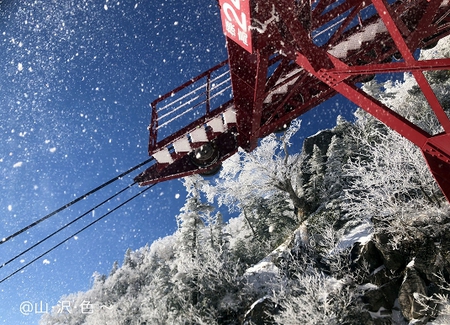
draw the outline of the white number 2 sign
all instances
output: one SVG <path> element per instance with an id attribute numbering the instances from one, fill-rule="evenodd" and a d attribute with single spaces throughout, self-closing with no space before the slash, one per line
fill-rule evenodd
<path id="1" fill-rule="evenodd" d="M 220 0 L 222 25 L 225 35 L 230 38 L 252 54 L 251 33 L 249 29 L 250 23 L 250 9 L 249 0 Z"/>

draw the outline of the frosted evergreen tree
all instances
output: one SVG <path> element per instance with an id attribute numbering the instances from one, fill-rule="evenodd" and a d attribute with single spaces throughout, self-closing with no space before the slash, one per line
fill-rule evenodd
<path id="1" fill-rule="evenodd" d="M 226 161 L 225 161 L 215 186 L 209 185 L 202 188 L 210 202 L 216 199 L 219 205 L 225 205 L 229 207 L 231 211 L 242 210 L 244 206 L 249 206 L 255 196 L 263 197 L 267 197 L 277 192 L 283 192 L 297 209 L 304 209 L 304 203 L 302 196 L 302 188 L 300 183 L 301 179 L 299 176 L 301 162 L 303 158 L 298 154 L 293 154 L 288 151 L 292 145 L 291 138 L 300 129 L 300 121 L 295 121 L 282 138 L 278 138 L 274 135 L 269 136 L 261 140 L 261 145 L 249 154 L 241 150 L 235 155 Z"/>
<path id="2" fill-rule="evenodd" d="M 135 268 L 136 267 L 136 263 L 133 257 L 133 251 L 129 248 L 128 248 L 125 254 L 123 265 L 127 266 L 131 268 Z"/>
<path id="3" fill-rule="evenodd" d="M 361 137 L 359 141 L 365 148 L 366 155 L 350 161 L 344 166 L 346 174 L 350 176 L 352 180 L 350 186 L 345 192 L 346 209 L 349 215 L 355 217 L 372 218 L 373 216 L 384 217 L 403 214 L 407 211 L 418 211 L 429 208 L 430 204 L 437 207 L 442 203 L 442 196 L 421 154 L 420 150 L 411 143 L 393 131 L 387 130 L 375 136 L 383 141 L 374 142 L 367 138 Z"/>
<path id="4" fill-rule="evenodd" d="M 336 136 L 340 138 L 342 147 L 342 163 L 345 163 L 349 159 L 356 155 L 359 151 L 358 145 L 355 140 L 352 136 L 352 132 L 355 128 L 355 124 L 347 121 L 341 116 L 339 115 L 336 120 L 336 126 L 332 129 Z"/>
<path id="5" fill-rule="evenodd" d="M 306 197 L 310 203 L 314 207 L 318 207 L 319 203 L 323 190 L 324 170 L 324 160 L 321 151 L 318 146 L 314 143 L 312 154 L 307 164 L 308 180 L 305 191 Z"/>
<path id="6" fill-rule="evenodd" d="M 356 127 L 352 132 L 352 136 L 360 148 L 359 155 L 345 164 L 346 175 L 352 180 L 349 187 L 345 192 L 345 204 L 348 215 L 369 218 L 376 216 L 380 218 L 393 218 L 398 221 L 403 219 L 409 211 L 417 212 L 423 210 L 428 210 L 432 207 L 439 208 L 443 201 L 442 196 L 428 169 L 419 149 L 407 140 L 378 122 L 360 109 L 357 113 Z M 380 101 L 406 118 L 431 134 L 436 134 L 442 131 L 435 115 L 428 105 L 414 78 L 411 74 L 405 73 L 402 81 L 393 82 L 389 81 L 382 84 L 383 91 L 376 94 Z M 427 74 L 434 91 L 447 113 L 446 98 L 450 84 L 446 73 L 439 72 L 436 79 L 432 78 L 434 71 Z M 373 90 L 364 89 L 369 92 Z"/>
<path id="7" fill-rule="evenodd" d="M 114 262 L 109 275 L 110 277 L 114 275 L 119 268 L 119 263 L 116 261 L 114 261 Z"/>
<path id="8" fill-rule="evenodd" d="M 201 218 L 201 214 L 205 214 L 209 215 L 213 209 L 212 205 L 201 203 L 200 194 L 192 177 L 184 180 L 188 195 L 186 202 L 177 218 L 180 236 L 178 237 L 177 266 L 177 272 L 175 280 L 176 290 L 181 294 L 187 295 L 190 297 L 185 297 L 190 305 L 196 305 L 198 301 L 198 290 L 197 286 L 198 272 L 196 265 L 198 261 L 200 246 L 201 244 L 200 233 L 204 226 L 203 220 Z"/>
<path id="9" fill-rule="evenodd" d="M 323 181 L 323 193 L 322 197 L 328 200 L 335 199 L 340 196 L 342 191 L 343 185 L 343 175 L 342 168 L 345 150 L 343 146 L 343 142 L 338 136 L 334 135 L 328 148 L 326 156 L 327 156 L 326 168 Z"/>
<path id="10" fill-rule="evenodd" d="M 214 209 L 210 204 L 202 202 L 201 195 L 198 189 L 202 181 L 201 177 L 195 176 L 184 179 L 188 195 L 186 203 L 178 217 L 179 224 L 177 249 L 173 267 L 171 271 L 172 275 L 171 283 L 173 283 L 172 290 L 174 294 L 172 300 L 174 323 L 179 324 L 187 323 L 194 324 L 216 324 L 218 319 L 222 318 L 238 308 L 234 301 L 238 301 L 234 295 L 240 285 L 239 278 L 243 271 L 230 256 L 223 222 L 220 213 L 212 214 Z"/>

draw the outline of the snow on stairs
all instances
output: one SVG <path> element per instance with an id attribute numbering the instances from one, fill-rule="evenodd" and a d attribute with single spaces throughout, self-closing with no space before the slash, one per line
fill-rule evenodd
<path id="1" fill-rule="evenodd" d="M 264 104 L 272 103 L 277 101 L 285 95 L 297 81 L 300 75 L 300 73 L 303 69 L 299 67 L 292 70 L 288 73 L 279 79 L 275 86 L 270 90 L 264 100 Z"/>
<path id="2" fill-rule="evenodd" d="M 223 133 L 228 130 L 231 126 L 236 124 L 236 113 L 234 109 L 234 105 L 229 105 L 231 106 L 218 115 L 206 121 L 206 123 L 196 128 L 181 136 L 162 148 L 160 148 L 151 154 L 159 164 L 168 164 L 172 163 L 181 156 L 185 155 L 201 145 L 214 139 L 216 133 Z M 208 132 L 209 127 L 212 132 Z"/>
<path id="3" fill-rule="evenodd" d="M 363 43 L 375 39 L 376 35 L 382 33 L 387 33 L 387 29 L 381 20 L 364 27 L 361 31 L 352 35 L 347 39 L 337 44 L 331 48 L 328 52 L 337 58 L 341 59 L 348 57 L 348 52 L 360 49 Z"/>
<path id="4" fill-rule="evenodd" d="M 372 40 L 380 33 L 387 33 L 387 29 L 381 20 L 364 27 L 363 29 L 347 38 L 346 40 L 339 43 L 329 49 L 328 52 L 332 55 L 339 59 L 346 58 L 350 52 L 360 50 L 364 43 L 370 42 Z M 279 79 L 277 83 L 268 93 L 264 101 L 265 104 L 272 103 L 284 97 L 284 96 L 298 80 L 302 68 L 299 67 L 294 69 Z"/>

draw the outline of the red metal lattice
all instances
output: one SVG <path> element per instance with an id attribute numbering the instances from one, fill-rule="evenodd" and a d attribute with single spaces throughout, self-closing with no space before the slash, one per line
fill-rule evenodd
<path id="1" fill-rule="evenodd" d="M 224 31 L 228 36 L 227 41 L 233 98 L 233 102 L 228 104 L 236 114 L 236 122 L 222 132 L 213 133 L 207 140 L 219 144 L 219 162 L 234 153 L 239 146 L 250 152 L 256 147 L 258 138 L 265 137 L 290 121 L 338 93 L 344 96 L 420 147 L 429 166 L 445 196 L 450 200 L 450 121 L 424 76 L 423 71 L 450 69 L 450 59 L 418 61 L 414 56 L 416 49 L 432 45 L 450 33 L 450 4 L 445 0 L 362 1 L 358 0 L 275 0 L 271 1 L 263 0 L 221 0 Z M 445 132 L 438 135 L 431 135 L 356 87 L 359 82 L 369 80 L 374 74 L 407 71 L 412 73 Z M 154 183 L 167 179 L 204 171 L 190 163 L 188 153 L 170 152 L 171 160 L 161 161 L 136 179 L 142 184 Z M 192 131 L 192 126 L 204 125 L 209 113 L 169 136 L 164 144 L 169 152 L 172 142 Z M 229 35 L 233 31 L 239 31 L 244 24 L 244 18 L 252 22 L 245 32 L 250 35 L 239 34 Z M 150 148 L 159 143 L 151 127 Z M 401 57 L 400 61 L 391 60 L 393 55 Z M 244 43 L 250 40 L 251 44 Z"/>

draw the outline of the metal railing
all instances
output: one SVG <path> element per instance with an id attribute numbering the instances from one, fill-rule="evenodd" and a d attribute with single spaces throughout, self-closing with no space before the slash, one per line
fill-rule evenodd
<path id="1" fill-rule="evenodd" d="M 149 128 L 150 135 L 149 144 L 149 152 L 168 144 L 175 134 L 183 133 L 189 125 L 191 127 L 193 122 L 197 121 L 201 124 L 202 118 L 209 116 L 213 116 L 216 110 L 221 107 L 232 99 L 231 82 L 229 68 L 226 60 L 219 64 L 155 100 L 151 104 L 152 113 Z"/>

